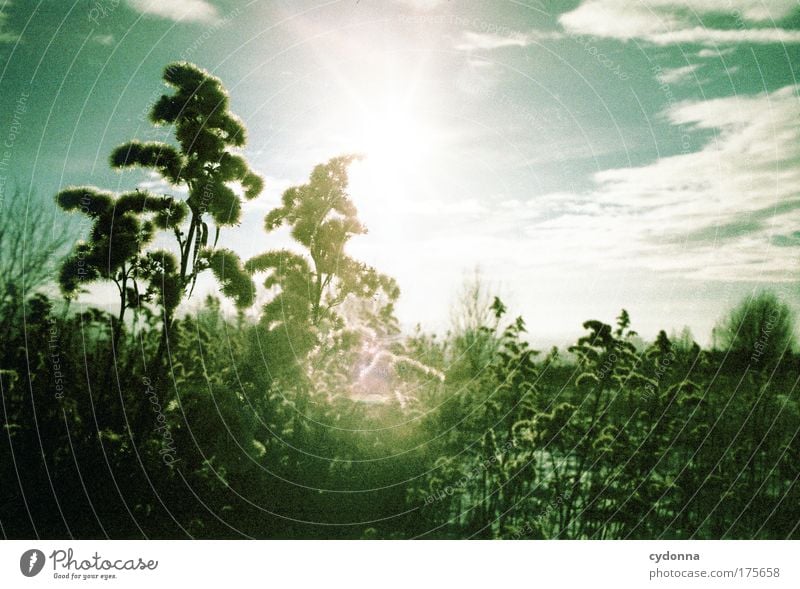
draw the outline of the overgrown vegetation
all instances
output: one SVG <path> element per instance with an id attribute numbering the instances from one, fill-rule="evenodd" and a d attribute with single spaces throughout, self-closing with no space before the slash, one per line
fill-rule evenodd
<path id="1" fill-rule="evenodd" d="M 172 184 L 188 187 L 188 198 L 132 192 L 117 196 L 94 188 L 66 189 L 57 195 L 60 206 L 90 218 L 90 237 L 68 253 L 60 242 L 30 242 L 26 259 L 61 259 L 60 270 L 47 266 L 66 297 L 74 298 L 94 280 L 115 282 L 120 299 L 114 312 L 65 301 L 44 281 L 25 286 L 6 276 L 0 318 L 5 326 L 1 370 L 3 434 L 0 438 L 0 531 L 9 538 L 796 538 L 800 537 L 800 452 L 799 357 L 793 348 L 795 320 L 785 302 L 769 292 L 754 295 L 719 323 L 715 349 L 702 350 L 688 332 L 642 344 L 626 310 L 613 322 L 586 321 L 585 334 L 569 350 L 534 351 L 523 318 L 509 317 L 506 305 L 476 282 L 468 286 L 449 334 L 400 333 L 392 306 L 400 294 L 396 282 L 345 254 L 349 238 L 364 231 L 347 191 L 348 156 L 315 167 L 307 183 L 285 191 L 281 205 L 266 216 L 265 253 L 243 263 L 218 241 L 219 227 L 237 224 L 241 197 L 256 197 L 262 183 L 233 149 L 242 145 L 244 129 L 229 111 L 221 83 L 188 63 L 169 65 L 164 78 L 176 91 L 154 105 L 153 122 L 174 125 L 177 146 L 129 143 L 112 154 L 113 165 L 154 167 Z M 214 296 L 180 314 L 177 306 L 190 297 L 198 272 L 212 269 L 223 294 L 243 309 L 255 303 L 254 277 L 265 282 L 268 298 L 256 320 L 227 316 Z M 270 250 L 271 230 L 288 225 L 298 248 Z M 3 251 L 14 237 L 14 225 L 0 223 Z M 159 234 L 174 239 L 172 250 L 151 247 Z"/>

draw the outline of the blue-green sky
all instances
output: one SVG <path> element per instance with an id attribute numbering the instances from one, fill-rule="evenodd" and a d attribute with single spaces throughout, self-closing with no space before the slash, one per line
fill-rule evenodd
<path id="1" fill-rule="evenodd" d="M 796 0 L 624 0 L 544 1 L 346 0 L 325 2 L 205 0 L 0 0 L 0 175 L 46 195 L 72 184 L 92 184 L 121 191 L 141 184 L 157 191 L 166 189 L 143 172 L 112 173 L 106 159 L 113 147 L 131 138 L 162 139 L 146 120 L 147 107 L 163 92 L 160 71 L 170 60 L 189 59 L 220 77 L 230 90 L 232 106 L 250 132 L 245 154 L 267 181 L 263 197 L 247 205 L 242 225 L 221 238 L 246 257 L 281 244 L 286 237 L 265 235 L 261 220 L 287 186 L 304 181 L 313 165 L 337 154 L 361 150 L 369 157 L 353 171 L 353 196 L 371 233 L 352 242 L 350 252 L 398 279 L 403 292 L 398 311 L 404 324 L 445 329 L 463 279 L 479 266 L 484 277 L 527 320 L 534 340 L 558 343 L 578 333 L 586 318 L 610 320 L 625 306 L 643 336 L 688 324 L 702 342 L 719 316 L 754 287 L 771 285 L 795 305 L 800 297 L 800 109 L 797 78 L 800 61 L 800 11 Z"/>

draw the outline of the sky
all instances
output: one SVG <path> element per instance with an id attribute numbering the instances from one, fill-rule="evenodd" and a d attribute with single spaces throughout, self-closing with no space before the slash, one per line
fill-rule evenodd
<path id="1" fill-rule="evenodd" d="M 352 240 L 349 252 L 397 279 L 402 291 L 397 311 L 403 325 L 446 330 L 465 280 L 478 270 L 486 284 L 526 320 L 532 339 L 542 344 L 565 343 L 579 334 L 585 319 L 612 321 L 624 306 L 643 337 L 688 325 L 703 344 L 719 317 L 754 289 L 772 288 L 797 309 L 800 298 L 800 137 L 800 9 L 796 0 L 584 0 L 580 1 L 334 0 L 329 1 L 165 0 L 0 0 L 0 192 L 6 199 L 11 183 L 48 197 L 66 186 L 92 184 L 119 192 L 138 186 L 165 193 L 170 188 L 143 171 L 112 172 L 107 163 L 112 148 L 131 139 L 167 139 L 146 120 L 149 107 L 166 90 L 159 77 L 165 64 L 188 59 L 221 78 L 231 94 L 231 107 L 249 129 L 244 155 L 267 181 L 263 196 L 247 204 L 241 228 L 224 231 L 220 240 L 246 257 L 286 244 L 287 235 L 263 233 L 263 218 L 287 187 L 305 182 L 313 166 L 339 154 L 362 152 L 367 157 L 351 169 L 351 194 L 370 233 Z"/>

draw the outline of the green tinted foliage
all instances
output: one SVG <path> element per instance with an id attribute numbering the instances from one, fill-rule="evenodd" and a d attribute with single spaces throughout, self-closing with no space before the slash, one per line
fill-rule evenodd
<path id="1" fill-rule="evenodd" d="M 174 130 L 178 147 L 166 143 L 131 141 L 116 148 L 109 157 L 112 167 L 121 169 L 139 167 L 154 170 L 173 186 L 184 186 L 189 195 L 185 202 L 166 195 L 154 195 L 138 190 L 118 197 L 89 187 L 66 189 L 56 197 L 64 210 L 81 212 L 94 220 L 90 241 L 77 247 L 72 257 L 64 263 L 60 278 L 61 289 L 68 297 L 77 294 L 81 283 L 104 278 L 114 281 L 120 292 L 120 320 L 128 307 L 138 308 L 142 302 L 157 302 L 164 307 L 167 325 L 171 324 L 174 311 L 184 297 L 190 295 L 200 272 L 209 268 L 221 282 L 221 293 L 231 297 L 240 308 L 251 305 L 254 299 L 254 285 L 231 250 L 212 251 L 219 236 L 219 227 L 235 225 L 240 221 L 242 199 L 236 191 L 241 189 L 246 199 L 256 198 L 263 188 L 263 180 L 250 169 L 244 157 L 231 150 L 245 145 L 244 125 L 228 110 L 228 96 L 220 80 L 190 63 L 172 63 L 165 69 L 164 80 L 175 92 L 164 96 L 152 107 L 151 118 L 156 125 L 169 124 Z M 157 230 L 167 230 L 174 236 L 178 256 L 146 251 Z M 210 223 L 217 226 L 212 244 Z M 149 286 L 140 286 L 139 282 L 150 282 Z"/>
<path id="2" fill-rule="evenodd" d="M 507 320 L 505 304 L 493 298 L 455 334 L 439 337 L 420 332 L 395 339 L 381 357 L 404 358 L 419 378 L 403 406 L 391 400 L 367 405 L 341 394 L 361 365 L 362 339 L 344 330 L 332 330 L 323 343 L 302 340 L 311 307 L 308 297 L 273 330 L 225 317 L 216 298 L 176 321 L 169 342 L 171 378 L 164 386 L 150 376 L 149 361 L 161 340 L 157 321 L 148 320 L 138 334 L 113 341 L 112 318 L 99 309 L 66 316 L 39 294 L 28 301 L 25 329 L 10 324 L 3 349 L 4 427 L 1 456 L 40 457 L 17 470 L 11 460 L 0 460 L 0 475 L 15 481 L 25 494 L 40 535 L 80 537 L 234 538 L 245 537 L 286 538 L 796 538 L 800 495 L 796 485 L 800 411 L 794 390 L 799 360 L 786 358 L 769 374 L 742 370 L 706 351 L 686 365 L 672 341 L 662 333 L 646 346 L 634 346 L 629 317 L 621 315 L 615 326 L 592 320 L 572 352 L 538 360 L 522 319 Z M 172 282 L 180 262 L 168 252 L 150 250 L 141 268 L 155 287 L 143 296 L 163 297 L 166 307 L 179 299 L 180 285 Z M 272 286 L 310 274 L 306 257 L 278 251 L 250 260 L 247 270 L 280 274 Z M 19 493 L 0 502 L 0 514 L 6 534 L 26 537 L 34 532 Z M 444 370 L 460 361 L 470 346 L 481 346 L 478 361 L 463 361 L 441 381 L 422 365 Z M 214 264 L 224 284 L 231 259 L 203 251 L 201 262 Z M 301 349 L 312 349 L 304 370 L 288 370 Z M 135 518 L 126 517 L 119 490 L 123 489 Z M 79 498 L 91 495 L 96 519 Z M 76 462 L 92 477 L 75 478 Z M 52 493 L 75 499 L 54 504 Z"/>
<path id="3" fill-rule="evenodd" d="M 345 245 L 352 236 L 367 232 L 358 219 L 356 209 L 347 191 L 348 182 L 347 167 L 356 157 L 344 156 L 315 167 L 307 184 L 290 188 L 284 192 L 281 206 L 271 211 L 264 220 L 267 231 L 272 231 L 283 225 L 288 225 L 294 238 L 303 248 L 303 254 L 298 254 L 285 250 L 268 252 L 249 260 L 245 267 L 251 272 L 266 272 L 265 288 L 278 288 L 278 294 L 264 306 L 263 321 L 270 329 L 293 322 L 299 328 L 340 325 L 342 319 L 334 310 L 350 298 L 366 300 L 382 294 L 386 301 L 381 312 L 388 319 L 393 303 L 399 294 L 399 289 L 395 281 L 370 267 L 349 257 L 345 251 Z"/>
<path id="4" fill-rule="evenodd" d="M 800 405 L 797 392 L 800 361 L 793 347 L 795 324 L 789 306 L 768 292 L 749 298 L 720 323 L 715 335 L 723 350 L 703 350 L 688 331 L 644 342 L 633 329 L 630 314 L 623 309 L 615 321 L 588 320 L 576 344 L 541 357 L 533 345 L 542 335 L 476 281 L 468 290 L 449 333 L 401 333 L 392 310 L 400 291 L 395 281 L 347 254 L 349 239 L 366 232 L 348 192 L 349 155 L 314 167 L 307 183 L 288 189 L 265 220 L 267 232 L 287 228 L 295 241 L 292 248 L 269 250 L 242 263 L 233 250 L 216 246 L 220 227 L 238 223 L 243 198 L 257 197 L 264 185 L 236 148 L 244 145 L 244 125 L 228 111 L 228 97 L 220 81 L 192 64 L 176 63 L 163 73 L 170 90 L 151 109 L 153 123 L 172 127 L 176 144 L 130 142 L 112 153 L 114 167 L 153 169 L 189 194 L 185 199 L 136 191 L 116 195 L 89 187 L 67 188 L 56 196 L 62 209 L 85 216 L 92 226 L 60 268 L 59 283 L 66 297 L 75 297 L 87 283 L 104 280 L 117 285 L 121 313 L 62 307 L 40 292 L 25 297 L 23 322 L 0 305 L 4 344 L 0 349 L 3 420 L 0 442 L 0 479 L 11 482 L 0 498 L 0 522 L 7 537 L 144 538 L 559 538 L 581 539 L 798 538 L 800 522 Z M 234 300 L 239 314 L 230 318 L 215 295 L 178 317 L 175 312 L 205 270 L 214 274 L 220 295 Z M 267 299 L 257 318 L 241 312 L 256 300 L 253 275 L 261 273 Z M 136 309 L 136 332 L 119 330 L 125 308 Z M 165 236 L 176 240 L 173 248 L 155 248 Z M 12 284 L 4 296 L 22 292 Z"/>
<path id="5" fill-rule="evenodd" d="M 168 144 L 156 142 L 143 143 L 136 141 L 132 141 L 116 148 L 112 153 L 110 161 L 112 167 L 117 168 L 141 167 L 155 169 L 165 178 L 176 184 L 180 181 L 185 162 L 178 151 Z"/>
<path id="6" fill-rule="evenodd" d="M 737 356 L 741 362 L 747 362 L 755 367 L 775 364 L 782 356 L 792 349 L 795 343 L 795 324 L 793 311 L 772 292 L 763 291 L 743 301 L 724 319 L 717 325 L 714 333 L 717 345 Z"/>
<path id="7" fill-rule="evenodd" d="M 227 266 L 222 292 L 233 298 L 238 306 L 252 304 L 253 286 L 245 275 L 238 270 L 240 263 L 231 250 L 222 251 L 217 255 L 205 251 L 211 248 L 209 223 L 213 222 L 217 227 L 237 225 L 241 216 L 241 197 L 237 195 L 236 186 L 240 187 L 246 199 L 256 198 L 263 188 L 263 180 L 250 169 L 244 157 L 230 150 L 243 146 L 246 138 L 244 126 L 228 109 L 228 96 L 220 80 L 190 63 L 178 62 L 165 67 L 164 80 L 175 92 L 161 97 L 152 108 L 151 119 L 157 125 L 172 125 L 179 148 L 162 143 L 131 142 L 117 148 L 111 156 L 112 166 L 122 168 L 137 166 L 154 169 L 173 185 L 184 185 L 190 194 L 185 203 L 174 203 L 160 211 L 154 221 L 157 227 L 173 229 L 180 252 L 179 266 L 176 270 L 181 288 L 191 290 L 200 271 L 209 268 L 219 277 L 222 265 Z"/>
<path id="8" fill-rule="evenodd" d="M 167 313 L 171 313 L 180 303 L 182 296 L 182 289 L 177 271 L 178 264 L 173 254 L 164 250 L 147 251 L 140 262 L 140 275 L 149 282 L 148 290 L 141 295 L 141 302 L 155 302 L 164 309 Z"/>
<path id="9" fill-rule="evenodd" d="M 200 253 L 201 259 L 206 262 L 220 284 L 222 293 L 234 300 L 237 307 L 246 308 L 252 305 L 255 295 L 255 288 L 249 275 L 243 268 L 239 258 L 233 251 L 226 249 L 218 249 L 214 250 L 205 250 Z"/>
<path id="10" fill-rule="evenodd" d="M 101 191 L 92 187 L 74 187 L 62 191 L 57 195 L 56 199 L 58 203 L 64 210 L 72 212 L 78 211 L 92 218 L 96 218 L 110 210 L 113 205 L 113 194 Z"/>
<path id="11" fill-rule="evenodd" d="M 65 210 L 82 212 L 94 220 L 90 233 L 90 240 L 86 243 L 79 243 L 62 269 L 60 284 L 65 295 L 70 296 L 76 294 L 81 281 L 88 282 L 101 278 L 109 279 L 119 283 L 126 281 L 136 264 L 137 254 L 153 239 L 153 225 L 146 218 L 153 210 L 136 210 L 150 200 L 157 209 L 162 199 L 143 193 L 134 193 L 114 199 L 111 195 L 88 188 L 70 188 L 57 194 L 57 201 Z"/>

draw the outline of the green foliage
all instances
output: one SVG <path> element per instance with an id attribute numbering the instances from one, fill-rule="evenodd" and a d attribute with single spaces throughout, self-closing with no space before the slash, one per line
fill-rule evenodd
<path id="1" fill-rule="evenodd" d="M 221 292 L 233 299 L 238 307 L 247 307 L 253 303 L 255 288 L 235 253 L 227 249 L 214 250 L 221 226 L 238 224 L 241 213 L 241 200 L 236 191 L 237 185 L 247 199 L 256 197 L 263 188 L 263 180 L 250 169 L 244 158 L 233 151 L 245 144 L 245 130 L 241 123 L 228 109 L 228 96 L 220 80 L 191 64 L 180 62 L 167 65 L 163 80 L 175 91 L 158 99 L 151 111 L 151 119 L 155 125 L 171 125 L 178 147 L 165 143 L 132 141 L 115 148 L 110 157 L 111 166 L 119 169 L 139 167 L 153 170 L 174 187 L 184 186 L 189 192 L 185 202 L 170 197 L 135 191 L 118 197 L 91 187 L 68 188 L 58 194 L 57 201 L 64 210 L 81 212 L 94 221 L 89 241 L 77 245 L 71 257 L 62 266 L 60 282 L 64 294 L 71 297 L 79 293 L 82 284 L 101 279 L 113 280 L 120 293 L 120 325 L 126 308 L 137 308 L 143 303 L 155 301 L 164 309 L 167 328 L 171 325 L 175 310 L 183 298 L 190 294 L 200 272 L 209 268 L 221 283 Z M 146 251 L 158 230 L 170 232 L 174 236 L 178 255 Z M 211 222 L 216 226 L 216 236 L 211 244 Z"/>
<path id="2" fill-rule="evenodd" d="M 297 249 L 270 250 L 243 263 L 232 250 L 216 246 L 220 227 L 237 223 L 243 198 L 254 198 L 264 185 L 235 150 L 245 143 L 244 127 L 230 112 L 222 82 L 189 63 L 168 65 L 163 79 L 174 90 L 152 106 L 152 122 L 173 128 L 176 144 L 130 142 L 112 152 L 112 166 L 152 168 L 173 185 L 188 188 L 187 200 L 137 191 L 116 195 L 90 187 L 70 187 L 56 195 L 60 208 L 85 215 L 92 227 L 61 265 L 59 284 L 70 299 L 86 284 L 104 279 L 117 284 L 121 312 L 61 308 L 40 291 L 23 293 L 24 322 L 8 300 L 24 290 L 13 272 L 4 284 L 0 318 L 5 337 L 0 357 L 3 416 L 0 458 L 0 521 L 6 537 L 223 538 L 798 538 L 800 517 L 800 407 L 796 390 L 800 361 L 792 348 L 794 324 L 789 308 L 772 294 L 760 294 L 737 307 L 715 332 L 725 351 L 702 350 L 687 330 L 671 337 L 661 330 L 650 344 L 640 340 L 624 308 L 613 325 L 596 319 L 583 323 L 586 333 L 564 352 L 554 348 L 541 359 L 523 318 L 508 319 L 508 307 L 476 280 L 467 287 L 451 331 L 442 337 L 421 330 L 402 336 L 392 309 L 400 291 L 395 281 L 346 254 L 349 239 L 366 231 L 347 191 L 350 155 L 314 167 L 308 183 L 288 189 L 265 221 L 267 232 L 288 227 Z M 221 294 L 233 300 L 241 313 L 227 318 L 215 297 L 177 319 L 174 313 L 206 269 L 215 275 Z M 253 274 L 262 273 L 269 298 L 256 320 L 241 312 L 255 302 Z M 159 230 L 175 237 L 177 248 L 157 249 L 152 245 Z M 126 308 L 136 309 L 137 332 L 128 334 L 121 328 Z"/>
<path id="3" fill-rule="evenodd" d="M 241 309 L 249 307 L 253 304 L 255 296 L 255 288 L 249 275 L 244 269 L 238 256 L 232 251 L 228 249 L 217 249 L 215 250 L 203 250 L 200 254 L 201 259 L 206 262 L 220 284 L 222 293 L 235 301 L 237 307 Z"/>
<path id="4" fill-rule="evenodd" d="M 755 367 L 772 366 L 795 345 L 795 325 L 793 311 L 771 291 L 762 291 L 743 301 L 731 311 L 729 315 L 718 324 L 714 333 L 717 345 L 733 354 L 742 363 L 746 362 Z"/>
<path id="5" fill-rule="evenodd" d="M 182 169 L 184 168 L 185 163 L 178 150 L 165 143 L 153 142 L 144 143 L 137 141 L 132 141 L 116 148 L 112 153 L 110 160 L 111 166 L 115 168 L 133 167 L 138 166 L 155 169 L 165 178 L 176 184 L 180 182 Z"/>
<path id="6" fill-rule="evenodd" d="M 302 248 L 302 254 L 283 249 L 272 251 L 251 258 L 244 267 L 251 273 L 266 273 L 265 288 L 278 292 L 263 307 L 262 324 L 268 331 L 270 340 L 291 351 L 290 365 L 301 361 L 324 336 L 338 338 L 331 332 L 345 328 L 343 317 L 336 310 L 348 300 L 361 301 L 362 311 L 366 301 L 384 300 L 376 315 L 384 322 L 392 321 L 393 305 L 400 292 L 395 281 L 347 255 L 345 247 L 351 236 L 367 232 L 358 219 L 356 208 L 347 192 L 348 182 L 347 168 L 355 156 L 342 156 L 315 167 L 307 184 L 287 189 L 283 194 L 281 206 L 269 212 L 265 220 L 266 231 L 272 231 L 283 225 L 289 226 L 292 236 Z"/>
<path id="7" fill-rule="evenodd" d="M 210 297 L 196 313 L 176 320 L 170 342 L 170 381 L 154 380 L 142 359 L 151 357 L 161 341 L 157 320 L 144 314 L 140 333 L 116 340 L 110 316 L 99 309 L 71 315 L 58 311 L 47 297 L 36 294 L 28 303 L 26 329 L 10 327 L 2 354 L 5 433 L 0 442 L 0 455 L 26 461 L 27 469 L 15 469 L 13 460 L 0 460 L 0 476 L 14 483 L 0 496 L 0 518 L 7 536 L 92 537 L 106 533 L 113 537 L 426 538 L 797 538 L 800 492 L 797 486 L 800 410 L 794 389 L 799 359 L 786 357 L 767 380 L 752 370 L 744 380 L 736 365 L 711 355 L 686 358 L 662 332 L 641 354 L 631 347 L 630 319 L 622 315 L 615 326 L 592 320 L 570 354 L 538 360 L 521 319 L 506 320 L 507 309 L 500 299 L 485 298 L 487 312 L 469 328 L 481 336 L 454 335 L 441 338 L 419 332 L 397 340 L 382 354 L 448 372 L 443 381 L 420 369 L 405 407 L 389 399 L 377 405 L 355 401 L 344 392 L 352 377 L 346 370 L 360 367 L 363 338 L 342 328 L 324 345 L 314 344 L 307 379 L 282 369 L 287 350 L 260 327 L 224 317 L 218 300 Z M 174 274 L 175 259 L 166 252 L 149 251 L 151 281 Z M 463 360 L 466 345 L 482 346 L 478 363 Z M 224 253 L 213 264 L 228 268 Z M 24 494 L 31 514 L 19 502 Z"/>
<path id="8" fill-rule="evenodd" d="M 179 223 L 182 217 L 183 205 L 168 196 L 159 196 L 140 191 L 123 194 L 117 197 L 90 187 L 77 187 L 61 191 L 55 199 L 65 211 L 80 211 L 93 221 L 88 242 L 79 242 L 62 265 L 59 277 L 59 284 L 64 295 L 71 299 L 79 294 L 83 285 L 103 279 L 112 281 L 117 287 L 120 299 L 120 323 L 127 308 L 137 309 L 142 302 L 148 302 L 159 287 L 170 288 L 154 279 L 170 282 L 170 276 L 164 277 L 164 269 L 175 272 L 174 263 L 161 262 L 160 269 L 155 269 L 152 254 L 145 251 L 154 238 L 156 229 L 168 221 Z M 166 298 L 169 308 L 173 308 L 178 302 L 173 295 Z M 140 286 L 141 282 L 149 284 L 144 291 Z"/>

